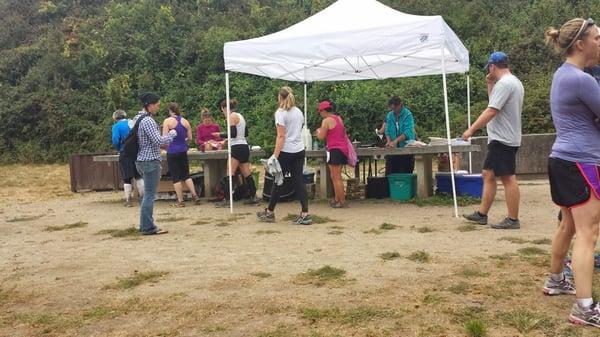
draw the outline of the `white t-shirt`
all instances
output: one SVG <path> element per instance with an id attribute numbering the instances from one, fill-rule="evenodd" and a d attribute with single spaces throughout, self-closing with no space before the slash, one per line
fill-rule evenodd
<path id="1" fill-rule="evenodd" d="M 282 152 L 291 153 L 297 153 L 303 151 L 305 147 L 302 141 L 301 133 L 304 122 L 304 117 L 302 112 L 297 107 L 293 107 L 287 111 L 282 109 L 278 109 L 275 114 L 275 124 L 285 127 L 285 142 L 282 149 Z"/>
<path id="2" fill-rule="evenodd" d="M 495 84 L 490 96 L 488 107 L 498 110 L 497 115 L 487 124 L 488 143 L 495 140 L 507 146 L 518 147 L 521 145 L 521 119 L 524 95 L 524 89 L 522 84 L 518 78 L 512 74 L 504 76 Z"/>

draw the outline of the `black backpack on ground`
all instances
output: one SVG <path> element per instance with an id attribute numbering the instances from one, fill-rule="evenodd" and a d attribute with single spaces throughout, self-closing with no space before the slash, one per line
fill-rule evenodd
<path id="1" fill-rule="evenodd" d="M 134 126 L 130 131 L 124 142 L 122 154 L 123 157 L 130 159 L 134 161 L 137 159 L 138 151 L 139 153 L 139 148 L 138 131 L 140 123 L 145 117 L 148 117 L 148 115 L 141 115 L 137 120 Z"/>

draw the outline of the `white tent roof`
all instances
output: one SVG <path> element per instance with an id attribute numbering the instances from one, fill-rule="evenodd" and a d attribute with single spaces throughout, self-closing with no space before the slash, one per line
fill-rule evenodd
<path id="1" fill-rule="evenodd" d="M 446 73 L 463 73 L 469 70 L 469 60 L 468 51 L 456 35 L 440 16 L 419 16 L 402 13 L 384 5 L 375 0 L 339 0 L 322 11 L 284 30 L 268 35 L 252 39 L 225 43 L 224 48 L 225 71 L 248 73 L 272 78 L 303 82 L 378 79 L 442 74 L 442 46 L 444 51 Z"/>

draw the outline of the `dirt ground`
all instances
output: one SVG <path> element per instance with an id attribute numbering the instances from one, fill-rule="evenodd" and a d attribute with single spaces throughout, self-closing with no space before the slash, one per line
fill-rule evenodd
<path id="1" fill-rule="evenodd" d="M 551 203 L 546 180 L 522 181 L 522 230 L 498 231 L 479 226 L 466 226 L 462 220 L 454 218 L 451 206 L 421 206 L 385 201 L 352 202 L 350 209 L 332 210 L 323 203 L 311 203 L 311 212 L 326 222 L 309 226 L 292 226 L 283 217 L 300 211 L 297 203 L 283 203 L 277 209 L 277 224 L 258 223 L 253 214 L 261 208 L 237 205 L 234 216 L 207 203 L 182 209 L 171 208 L 167 202 L 157 202 L 154 210 L 157 223 L 171 232 L 167 235 L 143 237 L 128 229 L 138 225 L 139 207 L 123 208 L 120 192 L 71 194 L 67 166 L 0 166 L 0 336 L 14 336 L 410 336 L 598 336 L 596 330 L 572 326 L 566 321 L 573 297 L 544 297 L 541 290 L 549 260 L 550 243 L 556 224 L 556 209 Z M 490 215 L 492 221 L 500 221 L 505 210 L 502 189 Z M 461 213 L 473 210 L 475 205 L 460 208 Z"/>

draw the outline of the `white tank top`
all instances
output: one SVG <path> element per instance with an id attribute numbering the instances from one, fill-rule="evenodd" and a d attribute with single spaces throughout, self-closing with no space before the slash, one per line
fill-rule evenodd
<path id="1" fill-rule="evenodd" d="M 246 122 L 244 117 L 240 114 L 236 112 L 231 113 L 232 117 L 235 113 L 239 119 L 239 123 L 235 126 L 237 130 L 237 135 L 235 138 L 231 138 L 231 146 L 238 145 L 246 145 L 248 144 L 245 136 Z"/>

